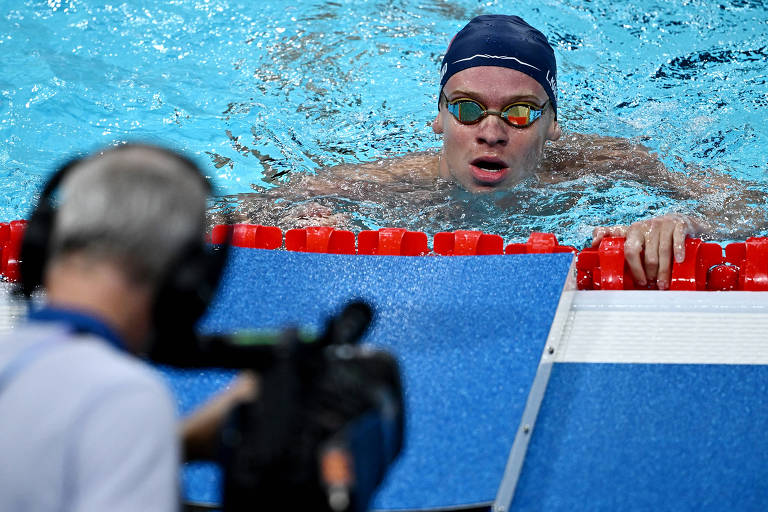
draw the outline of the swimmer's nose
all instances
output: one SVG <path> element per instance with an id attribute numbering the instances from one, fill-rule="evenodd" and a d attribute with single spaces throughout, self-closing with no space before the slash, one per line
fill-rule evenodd
<path id="1" fill-rule="evenodd" d="M 506 145 L 509 139 L 508 134 L 507 127 L 504 120 L 494 115 L 488 115 L 485 119 L 481 120 L 476 127 L 478 131 L 476 137 L 478 143 L 481 144 L 491 146 L 501 145 L 502 146 Z"/>

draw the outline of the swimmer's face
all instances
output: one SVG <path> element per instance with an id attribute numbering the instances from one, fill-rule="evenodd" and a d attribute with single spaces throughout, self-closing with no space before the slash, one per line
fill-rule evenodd
<path id="1" fill-rule="evenodd" d="M 547 140 L 556 140 L 562 135 L 550 104 L 546 106 L 540 118 L 526 128 L 513 128 L 498 116 L 488 115 L 476 124 L 466 125 L 460 123 L 446 108 L 444 101 L 432 126 L 435 133 L 443 135 L 443 148 L 439 165 L 440 176 L 454 180 L 471 192 L 484 192 L 510 187 L 534 173 L 542 157 L 544 145 Z M 455 74 L 446 83 L 443 91 L 449 102 L 459 98 L 470 98 L 485 106 L 487 110 L 499 111 L 513 103 L 520 102 L 541 106 L 547 102 L 548 97 L 542 86 L 534 79 L 518 71 L 500 67 L 484 66 L 465 69 Z"/>

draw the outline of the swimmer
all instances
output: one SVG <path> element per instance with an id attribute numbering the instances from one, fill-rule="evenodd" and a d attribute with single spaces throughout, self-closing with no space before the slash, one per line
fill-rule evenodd
<path id="1" fill-rule="evenodd" d="M 320 170 L 317 174 L 297 177 L 264 194 L 264 198 L 304 201 L 292 212 L 295 227 L 323 224 L 339 225 L 339 214 L 317 203 L 307 203 L 313 198 L 340 194 L 351 201 L 371 201 L 376 194 L 406 184 L 428 187 L 435 183 L 453 183 L 476 196 L 510 188 L 531 177 L 544 184 L 556 184 L 576 179 L 588 173 L 611 175 L 618 170 L 637 182 L 658 185 L 678 192 L 686 199 L 700 198 L 721 190 L 724 177 L 713 178 L 704 171 L 691 170 L 688 177 L 670 171 L 643 146 L 623 139 L 575 134 L 564 136 L 558 118 L 557 68 L 554 51 L 543 34 L 517 16 L 486 15 L 473 18 L 452 40 L 442 61 L 437 114 L 431 125 L 432 131 L 443 139 L 440 152 L 422 152 L 360 165 L 342 165 Z M 676 213 L 637 221 L 627 226 L 607 226 L 594 228 L 593 247 L 607 236 L 625 236 L 625 256 L 636 282 L 641 286 L 654 283 L 661 289 L 669 288 L 672 259 L 683 261 L 685 237 L 706 233 L 710 226 L 700 218 Z M 246 208 L 245 216 L 252 221 L 256 216 Z M 691 175 L 699 173 L 702 179 L 691 180 Z"/>

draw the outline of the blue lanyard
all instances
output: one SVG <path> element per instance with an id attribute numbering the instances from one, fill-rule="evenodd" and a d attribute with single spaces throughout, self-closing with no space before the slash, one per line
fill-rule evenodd
<path id="1" fill-rule="evenodd" d="M 55 322 L 64 324 L 69 326 L 72 332 L 92 334 L 105 340 L 119 350 L 127 352 L 126 346 L 122 339 L 114 330 L 99 319 L 89 314 L 74 310 L 57 307 L 47 306 L 41 309 L 30 311 L 29 320 L 39 322 Z"/>

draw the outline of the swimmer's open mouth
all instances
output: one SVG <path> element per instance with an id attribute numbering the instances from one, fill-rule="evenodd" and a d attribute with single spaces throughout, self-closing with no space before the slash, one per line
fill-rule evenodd
<path id="1" fill-rule="evenodd" d="M 485 186 L 494 186 L 504 181 L 510 169 L 503 160 L 492 156 L 487 156 L 478 158 L 470 162 L 470 171 L 475 183 Z"/>
<path id="2" fill-rule="evenodd" d="M 470 164 L 484 171 L 491 172 L 498 172 L 508 167 L 501 160 L 481 158 L 472 161 Z"/>

